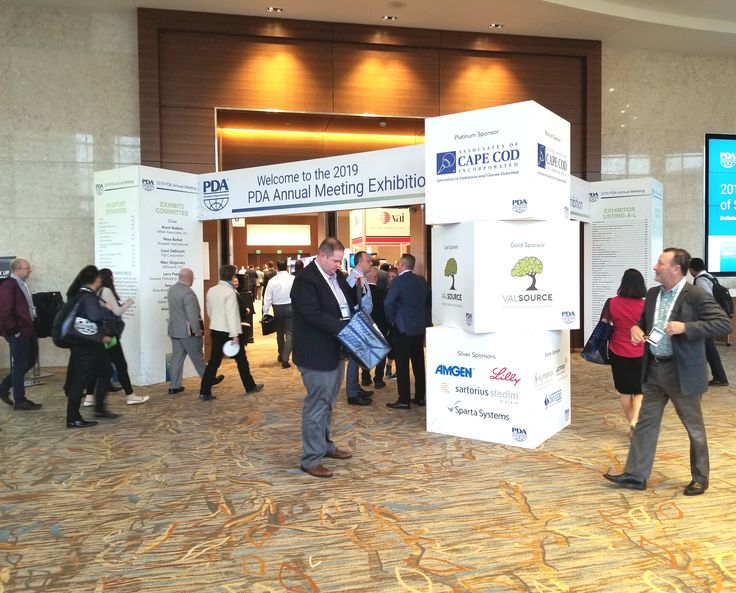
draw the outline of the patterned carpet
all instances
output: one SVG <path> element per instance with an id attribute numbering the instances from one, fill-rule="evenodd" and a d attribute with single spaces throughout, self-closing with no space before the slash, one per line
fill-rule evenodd
<path id="1" fill-rule="evenodd" d="M 736 444 L 736 392 L 729 388 L 712 389 L 704 399 L 711 451 L 711 488 L 703 497 L 685 498 L 681 490 L 690 480 L 686 435 L 670 406 L 667 412 L 650 486 L 644 493 L 612 488 L 600 476 L 609 468 L 619 472 L 628 452 L 626 428 L 607 368 L 588 364 L 573 355 L 573 424 L 533 452 L 424 432 L 424 410 L 390 411 L 383 404 L 396 398 L 395 382 L 378 392 L 372 408 L 347 406 L 342 395 L 333 424 L 337 445 L 354 451 L 353 460 L 325 462 L 337 474 L 330 480 L 318 480 L 299 471 L 302 386 L 296 369 L 281 370 L 273 340 L 261 338 L 248 350 L 256 379 L 267 386 L 256 396 L 244 395 L 231 362 L 224 367 L 228 379 L 214 390 L 219 399 L 206 404 L 196 400 L 198 381 L 187 380 L 185 393 L 168 397 L 165 384 L 138 390 L 153 397 L 147 405 L 127 407 L 121 395 L 111 394 L 111 408 L 125 415 L 83 431 L 64 428 L 63 368 L 29 395 L 45 405 L 40 412 L 15 412 L 3 405 L 0 411 L 0 592 L 129 593 L 409 592 L 440 593 L 543 592 L 719 592 L 736 591 Z M 720 348 L 732 377 L 736 379 L 736 349 Z"/>

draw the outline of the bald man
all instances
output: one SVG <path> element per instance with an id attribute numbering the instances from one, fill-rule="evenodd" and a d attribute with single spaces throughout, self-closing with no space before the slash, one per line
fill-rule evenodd
<path id="1" fill-rule="evenodd" d="M 196 371 L 201 378 L 206 367 L 203 354 L 203 337 L 204 331 L 200 306 L 196 295 L 191 287 L 194 279 L 194 272 L 188 268 L 182 268 L 178 275 L 178 282 L 169 287 L 168 296 L 169 311 L 168 334 L 172 343 L 172 353 L 170 363 L 170 382 L 168 393 L 172 395 L 184 391 L 182 385 L 183 367 L 186 356 L 190 357 Z M 224 375 L 220 375 L 215 379 L 215 385 L 224 379 Z"/>
<path id="2" fill-rule="evenodd" d="M 35 365 L 38 354 L 38 344 L 33 322 L 36 315 L 31 294 L 26 281 L 31 274 L 32 269 L 28 261 L 22 258 L 14 258 L 10 264 L 10 276 L 0 286 L 0 333 L 8 342 L 12 359 L 11 373 L 0 383 L 0 400 L 18 410 L 37 410 L 43 406 L 35 403 L 25 397 L 25 374 Z M 10 390 L 12 386 L 13 400 L 10 399 Z"/>

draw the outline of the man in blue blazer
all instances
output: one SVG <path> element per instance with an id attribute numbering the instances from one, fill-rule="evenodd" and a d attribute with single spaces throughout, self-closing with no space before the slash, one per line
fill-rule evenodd
<path id="1" fill-rule="evenodd" d="M 333 409 L 343 381 L 345 364 L 344 355 L 336 336 L 348 322 L 353 308 L 357 305 L 357 298 L 340 271 L 345 248 L 336 238 L 327 238 L 320 244 L 317 257 L 296 275 L 290 292 L 293 314 L 293 340 L 292 359 L 301 374 L 307 393 L 304 402 L 302 418 L 302 436 L 303 452 L 301 460 L 301 470 L 315 477 L 328 478 L 334 474 L 322 465 L 322 459 L 326 457 L 340 460 L 352 457 L 350 452 L 338 449 L 330 437 L 330 427 Z"/>
<path id="2" fill-rule="evenodd" d="M 385 404 L 392 409 L 410 409 L 410 393 L 409 364 L 411 360 L 415 383 L 415 396 L 413 403 L 420 406 L 425 406 L 426 394 L 425 367 L 423 346 L 426 328 L 430 323 L 431 292 L 425 279 L 421 276 L 414 274 L 415 257 L 409 254 L 403 254 L 398 264 L 399 276 L 392 282 L 384 303 L 387 321 L 395 327 L 394 338 L 394 349 L 397 373 L 398 401 Z"/>
<path id="3" fill-rule="evenodd" d="M 663 251 L 654 267 L 656 281 L 662 284 L 648 290 L 640 322 L 630 329 L 632 344 L 646 343 L 642 375 L 643 405 L 633 435 L 626 465 L 622 474 L 603 474 L 606 479 L 622 487 L 644 491 L 653 465 L 663 412 L 668 400 L 672 402 L 689 436 L 690 446 L 691 481 L 684 491 L 685 496 L 701 495 L 708 488 L 709 472 L 708 446 L 701 406 L 701 396 L 708 388 L 705 343 L 705 338 L 731 334 L 732 322 L 710 294 L 701 288 L 687 283 L 686 278 L 691 257 L 684 249 L 668 248 Z"/>

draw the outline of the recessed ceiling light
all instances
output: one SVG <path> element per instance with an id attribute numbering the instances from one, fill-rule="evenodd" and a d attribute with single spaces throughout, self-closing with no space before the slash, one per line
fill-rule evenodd
<path id="1" fill-rule="evenodd" d="M 491 23 L 489 26 L 489 28 L 495 29 L 502 28 L 504 25 L 500 23 Z"/>
<path id="2" fill-rule="evenodd" d="M 283 12 L 283 8 L 274 6 L 268 6 L 267 9 L 268 12 L 281 13 Z"/>
<path id="3" fill-rule="evenodd" d="M 394 21 L 398 20 L 398 16 L 389 15 L 385 15 L 381 18 L 384 20 L 389 21 Z"/>

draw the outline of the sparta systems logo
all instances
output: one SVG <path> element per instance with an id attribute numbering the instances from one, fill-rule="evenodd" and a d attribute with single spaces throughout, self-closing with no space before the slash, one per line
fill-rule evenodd
<path id="1" fill-rule="evenodd" d="M 562 392 L 563 391 L 559 390 L 545 397 L 544 404 L 546 409 L 550 407 L 560 403 L 562 400 Z"/>
<path id="2" fill-rule="evenodd" d="M 463 377 L 472 378 L 473 374 L 473 368 L 465 367 L 454 365 L 449 366 L 440 364 L 435 368 L 435 374 L 458 377 Z"/>
<path id="3" fill-rule="evenodd" d="M 457 162 L 456 151 L 450 151 L 448 152 L 441 152 L 436 154 L 436 174 L 439 175 L 452 174 L 456 173 Z"/>
<path id="4" fill-rule="evenodd" d="M 730 152 L 720 152 L 720 162 L 721 166 L 727 169 L 730 169 L 736 166 L 736 153 Z"/>
<path id="5" fill-rule="evenodd" d="M 203 200 L 206 207 L 212 211 L 217 212 L 223 210 L 229 201 L 229 188 L 226 179 L 219 180 L 214 179 L 203 181 Z"/>

